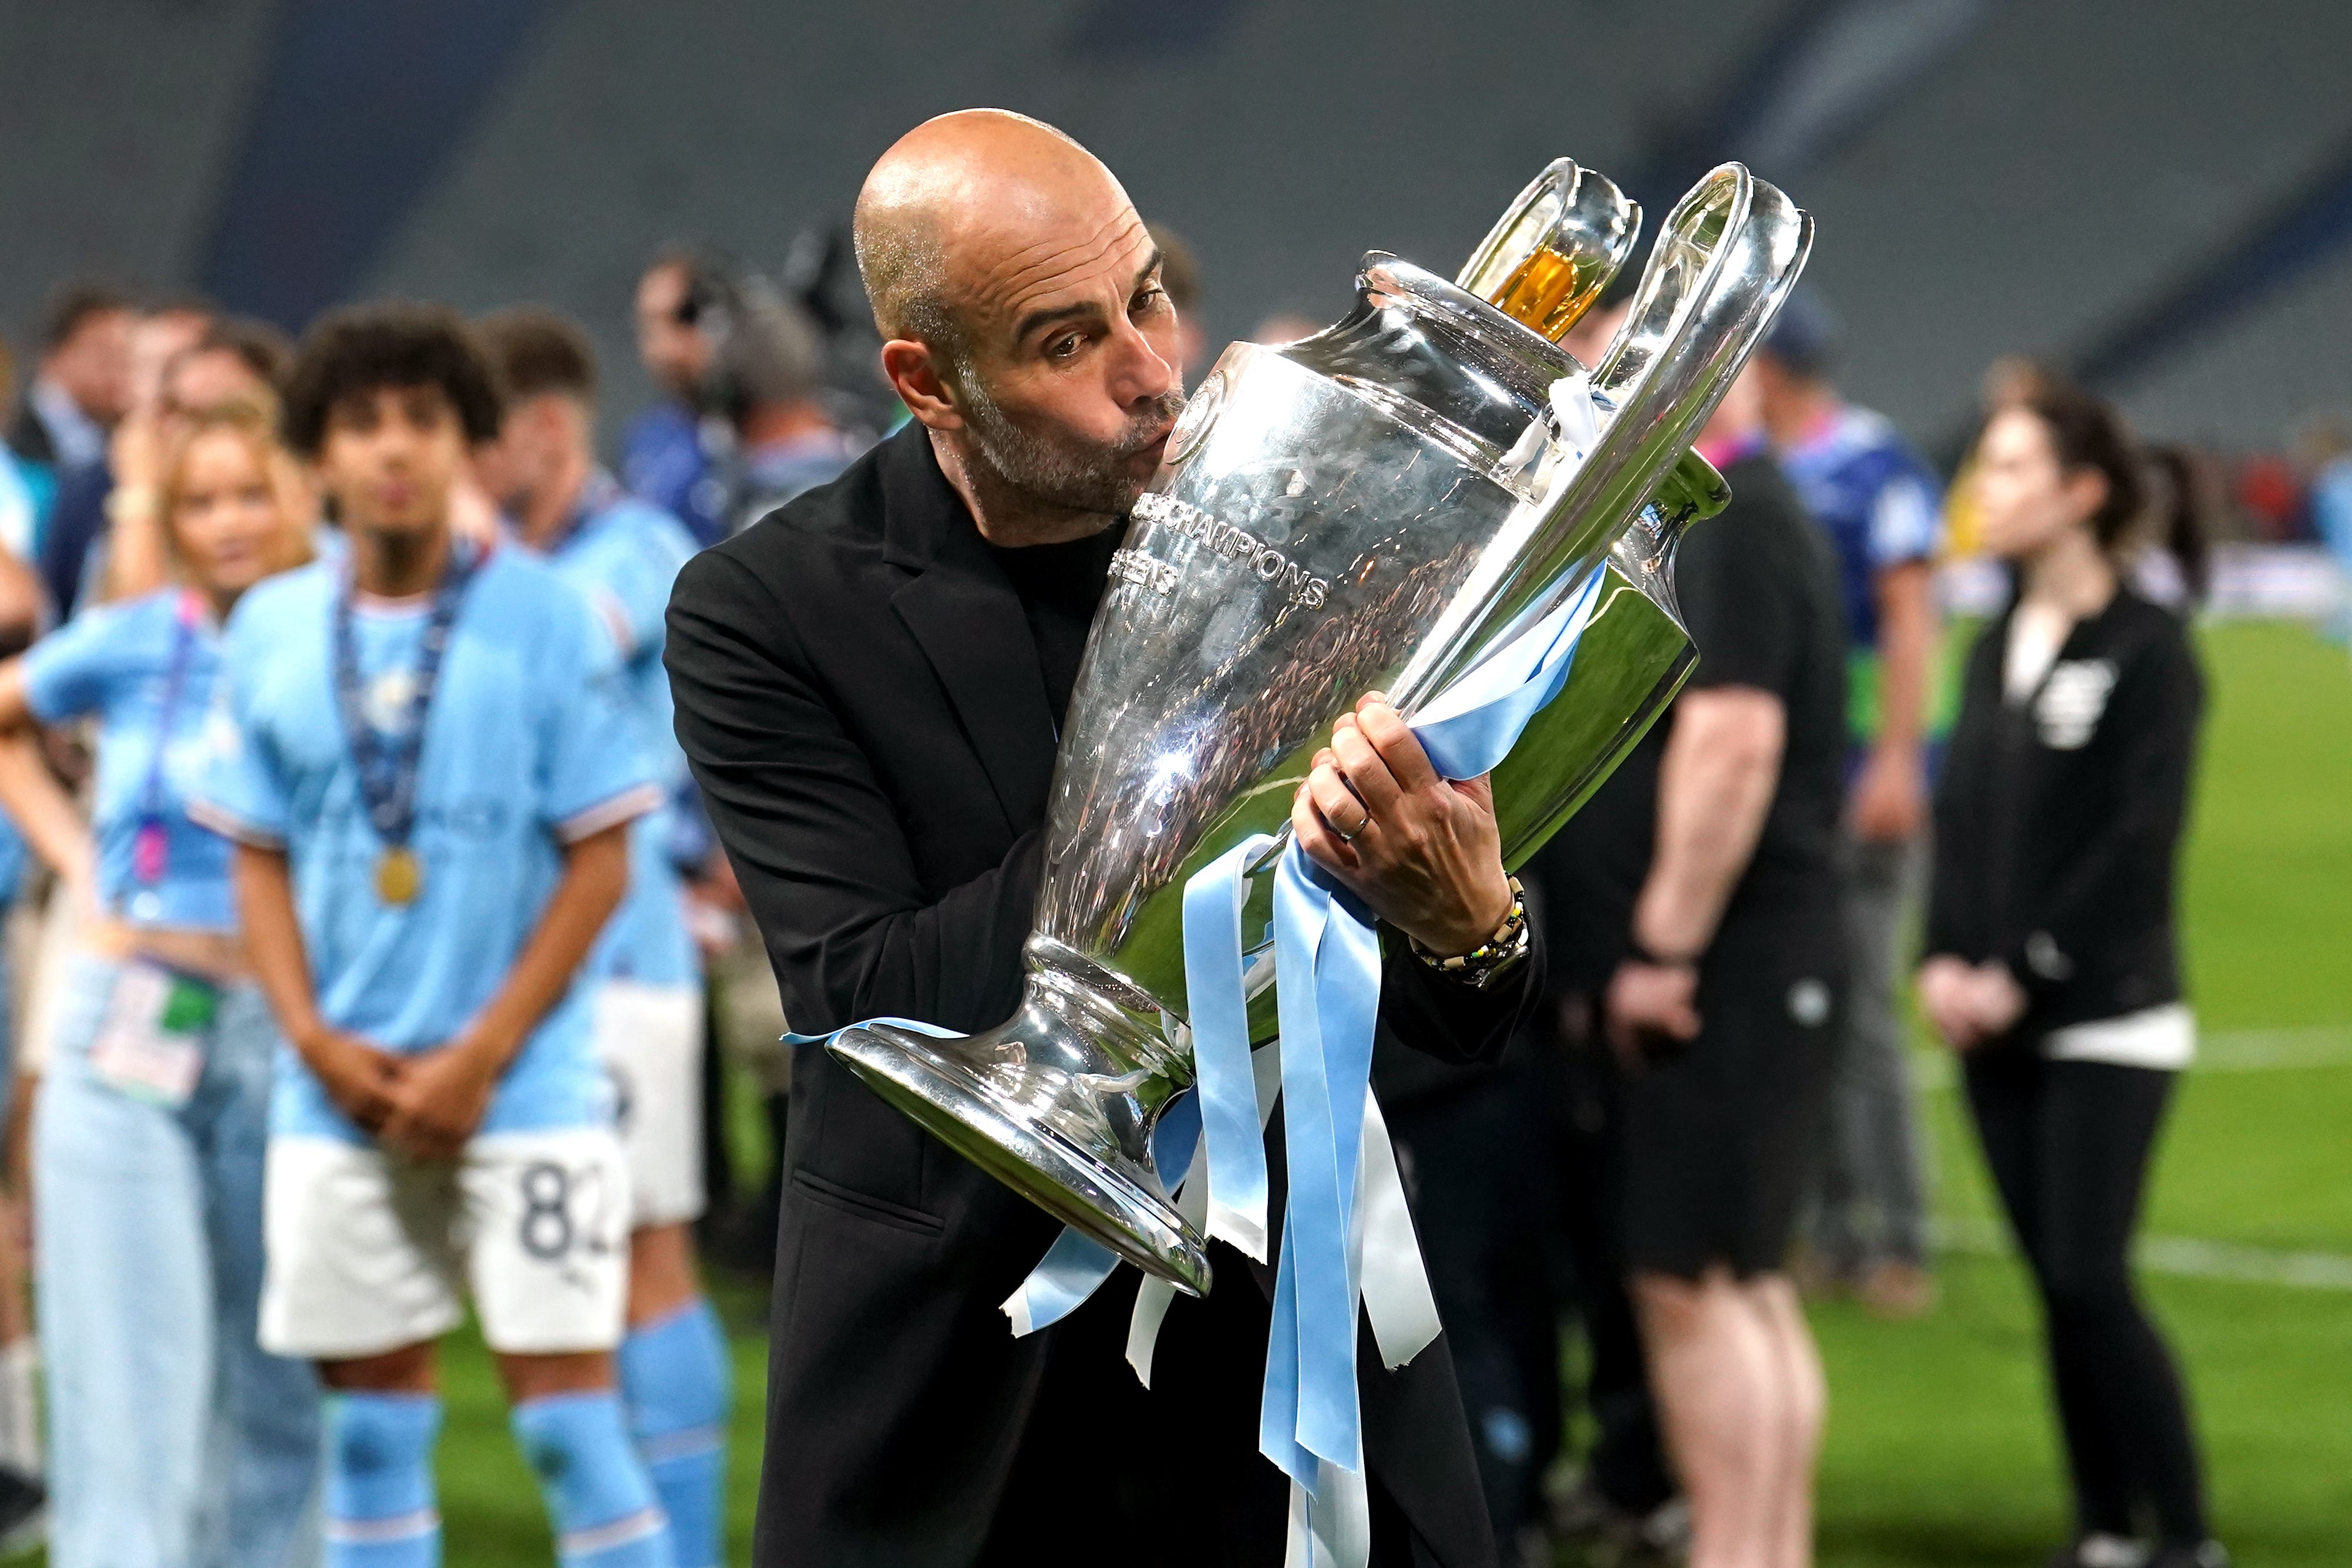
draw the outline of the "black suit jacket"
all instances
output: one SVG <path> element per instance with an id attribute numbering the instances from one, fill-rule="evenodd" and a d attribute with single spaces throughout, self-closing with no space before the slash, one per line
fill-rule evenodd
<path id="1" fill-rule="evenodd" d="M 796 1061 L 772 1323 L 766 1452 L 754 1559 L 764 1567 L 1069 1561 L 1278 1563 L 1286 1482 L 1255 1450 L 1267 1316 L 1266 1272 L 1221 1247 L 1217 1289 L 1170 1310 L 1149 1394 L 1120 1359 L 1135 1276 L 1129 1269 L 1060 1326 L 1017 1341 L 998 1309 L 1056 1234 L 1055 1222 L 919 1129 L 814 1047 Z M 999 1024 L 1017 1005 L 1056 736 L 1036 652 L 1021 605 L 915 425 L 816 489 L 690 563 L 673 591 L 667 648 L 681 741 L 764 939 L 794 1028 L 811 1034 L 877 1015 L 909 1016 L 968 1032 Z M 1381 1556 L 1389 1561 L 1484 1566 L 1494 1554 L 1449 1354 L 1442 1341 L 1397 1374 L 1381 1370 L 1366 1339 L 1363 1397 Z M 1493 1055 L 1539 983 L 1536 963 L 1492 994 L 1470 992 L 1392 952 L 1384 981 L 1382 1029 L 1454 1060 Z"/>

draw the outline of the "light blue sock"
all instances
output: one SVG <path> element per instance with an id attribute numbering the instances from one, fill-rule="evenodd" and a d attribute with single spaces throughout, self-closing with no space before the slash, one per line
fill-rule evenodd
<path id="1" fill-rule="evenodd" d="M 718 1568 L 722 1561 L 726 1441 L 731 1395 L 729 1352 L 723 1330 L 708 1300 L 698 1297 L 686 1306 L 630 1332 L 616 1357 L 632 1434 L 668 1516 L 677 1568 Z"/>
<path id="2" fill-rule="evenodd" d="M 666 1521 L 643 1466 L 630 1443 L 617 1394 L 608 1390 L 551 1395 L 518 1404 L 511 1415 L 512 1430 L 540 1484 L 557 1537 L 558 1561 L 562 1568 L 675 1568 Z"/>
<path id="3" fill-rule="evenodd" d="M 441 1536 L 431 1462 L 441 1419 L 440 1401 L 432 1394 L 345 1393 L 327 1396 L 325 1423 L 328 1457 L 323 1510 L 327 1568 L 439 1568 Z"/>

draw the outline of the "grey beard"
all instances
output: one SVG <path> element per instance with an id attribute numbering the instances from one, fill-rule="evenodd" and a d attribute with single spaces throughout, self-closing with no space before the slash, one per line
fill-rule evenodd
<path id="1" fill-rule="evenodd" d="M 1126 514 L 1144 488 L 1124 472 L 1126 461 L 1160 437 L 1186 404 L 1184 392 L 1173 388 L 1130 419 L 1121 436 L 1108 447 L 1072 444 L 1023 430 L 1007 416 L 977 375 L 960 377 L 965 405 L 962 410 L 979 455 L 1006 484 L 1039 501 L 1079 512 L 1112 516 Z"/>

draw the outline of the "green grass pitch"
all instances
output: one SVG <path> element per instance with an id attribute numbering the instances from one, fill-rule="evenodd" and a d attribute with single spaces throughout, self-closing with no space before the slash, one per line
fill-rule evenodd
<path id="1" fill-rule="evenodd" d="M 2187 885 L 2188 939 L 2200 1016 L 2215 1046 L 2177 1100 L 2147 1221 L 2153 1235 L 2352 1258 L 2352 673 L 2343 655 L 2296 626 L 2231 625 L 2204 636 L 2212 697 Z M 2018 1268 L 2002 1249 L 1946 1254 L 1941 1306 L 1922 1322 L 1886 1325 L 1835 1303 L 1816 1310 L 1833 1404 L 1821 1482 L 1821 1561 L 1830 1568 L 2012 1568 L 2037 1563 L 2066 1529 L 2061 1479 L 2040 1365 L 2036 1319 Z M 2147 1292 L 2184 1358 L 2208 1454 L 2217 1522 L 2244 1568 L 2337 1568 L 2352 1562 L 2352 1291 L 2157 1273 Z M 450 1343 L 440 1469 L 447 1562 L 485 1567 L 552 1561 L 537 1496 L 508 1438 L 503 1410 L 479 1343 L 463 1335 Z M 738 1401 L 732 1468 L 730 1561 L 746 1563 L 757 1477 L 764 1350 L 757 1296 L 737 1290 L 724 1298 L 735 1331 Z M 1942 1214 L 1979 1236 L 1993 1216 L 1979 1157 L 1948 1088 L 1927 1095 Z"/>

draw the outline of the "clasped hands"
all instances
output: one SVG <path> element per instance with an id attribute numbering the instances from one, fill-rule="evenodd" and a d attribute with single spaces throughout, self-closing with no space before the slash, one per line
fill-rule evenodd
<path id="1" fill-rule="evenodd" d="M 331 1101 L 362 1131 L 394 1150 L 419 1160 L 455 1160 L 485 1116 L 503 1067 L 504 1056 L 476 1037 L 463 1037 L 435 1049 L 408 1056 L 386 1051 L 357 1037 L 321 1026 L 298 1043 L 300 1055 L 319 1079 Z"/>
<path id="2" fill-rule="evenodd" d="M 1973 965 L 1949 953 L 1928 957 L 1917 973 L 1921 1006 L 1935 1031 L 1952 1049 L 1964 1052 L 2009 1032 L 2025 1013 L 2029 998 L 2007 966 L 1996 959 Z"/>
<path id="3" fill-rule="evenodd" d="M 1468 953 L 1493 935 L 1511 911 L 1511 893 L 1503 865 L 1489 777 L 1451 782 L 1439 774 L 1422 745 L 1384 693 L 1375 691 L 1336 721 L 1330 744 L 1318 752 L 1294 798 L 1291 824 L 1301 848 L 1385 921 L 1442 958 Z"/>

